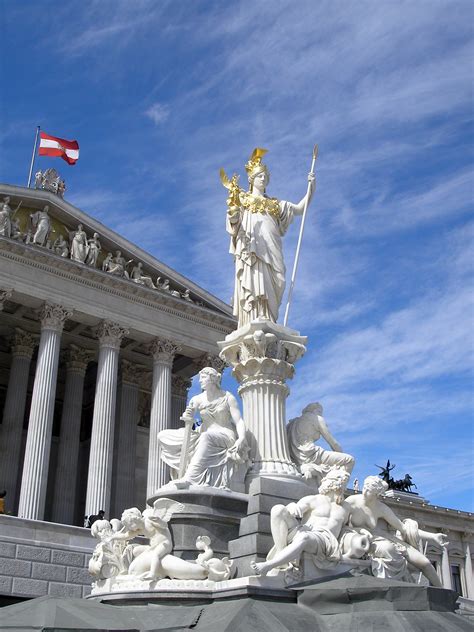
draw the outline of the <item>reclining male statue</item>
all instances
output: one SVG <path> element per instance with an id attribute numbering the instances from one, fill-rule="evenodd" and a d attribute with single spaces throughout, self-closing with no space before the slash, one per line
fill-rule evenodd
<path id="1" fill-rule="evenodd" d="M 353 561 L 353 557 L 361 557 L 368 548 L 368 541 L 365 534 L 353 539 L 350 551 L 345 555 L 341 554 L 338 538 L 349 514 L 349 507 L 344 500 L 344 491 L 349 475 L 343 468 L 333 468 L 321 482 L 318 494 L 304 497 L 296 503 L 286 505 L 275 505 L 271 511 L 271 531 L 275 545 L 269 553 L 265 562 L 251 562 L 251 566 L 257 575 L 265 575 L 274 568 L 287 568 L 294 561 L 299 561 L 304 552 L 311 554 L 315 565 L 323 569 L 335 567 L 340 561 Z"/>

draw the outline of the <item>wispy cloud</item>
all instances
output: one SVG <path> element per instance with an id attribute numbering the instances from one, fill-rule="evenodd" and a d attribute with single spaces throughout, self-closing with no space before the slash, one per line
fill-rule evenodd
<path id="1" fill-rule="evenodd" d="M 149 107 L 145 112 L 145 116 L 152 120 L 155 125 L 160 125 L 166 121 L 169 116 L 169 109 L 166 105 L 156 102 Z"/>

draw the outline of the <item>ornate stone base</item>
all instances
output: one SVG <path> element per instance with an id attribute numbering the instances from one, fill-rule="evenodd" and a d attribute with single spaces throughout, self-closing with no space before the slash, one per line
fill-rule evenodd
<path id="1" fill-rule="evenodd" d="M 157 498 L 169 498 L 182 503 L 185 507 L 183 512 L 174 514 L 169 523 L 174 545 L 172 554 L 185 559 L 195 559 L 196 555 L 195 541 L 198 536 L 203 535 L 209 536 L 214 554 L 218 557 L 229 556 L 228 541 L 238 537 L 240 521 L 247 513 L 248 495 L 209 487 L 195 486 L 182 490 L 174 490 L 166 486 L 146 501 L 151 507 Z"/>

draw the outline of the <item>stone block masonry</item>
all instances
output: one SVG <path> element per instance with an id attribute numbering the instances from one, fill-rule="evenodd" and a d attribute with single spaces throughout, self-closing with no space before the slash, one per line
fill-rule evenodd
<path id="1" fill-rule="evenodd" d="M 96 542 L 91 536 L 89 530 L 84 528 L 25 519 L 7 515 L 0 515 L 0 597 L 13 598 L 28 598 L 48 595 L 80 598 L 90 594 L 91 577 L 88 572 L 88 563 Z"/>

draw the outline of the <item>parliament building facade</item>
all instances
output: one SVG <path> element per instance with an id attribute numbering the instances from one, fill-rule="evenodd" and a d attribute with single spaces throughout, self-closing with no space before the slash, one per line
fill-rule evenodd
<path id="1" fill-rule="evenodd" d="M 216 343 L 237 327 L 229 306 L 74 206 L 52 190 L 0 185 L 3 219 L 0 250 L 0 490 L 5 493 L 0 521 L 0 606 L 14 599 L 51 595 L 79 597 L 89 594 L 88 560 L 95 544 L 84 524 L 84 516 L 104 511 L 107 517 L 118 517 L 126 507 L 142 507 L 170 475 L 159 460 L 156 438 L 160 429 L 179 427 L 192 377 L 206 365 L 222 368 Z M 456 589 L 467 602 L 474 599 L 473 571 L 474 521 L 471 513 L 434 506 L 414 494 L 397 494 L 387 500 L 402 518 L 414 518 L 425 530 L 446 532 L 450 543 L 444 552 L 428 550 L 445 587 Z"/>

